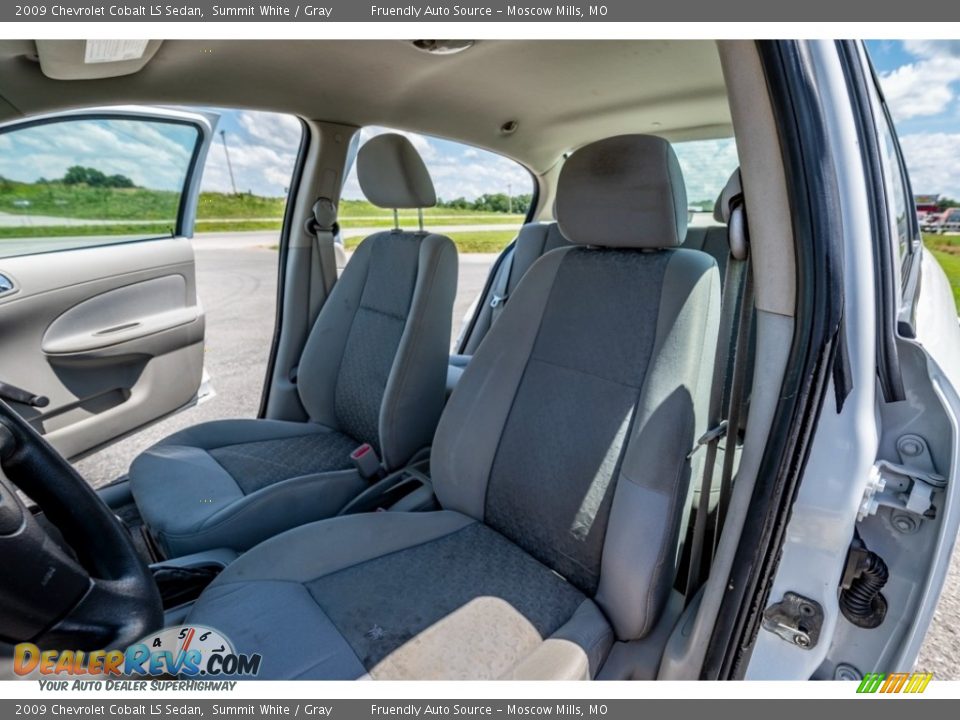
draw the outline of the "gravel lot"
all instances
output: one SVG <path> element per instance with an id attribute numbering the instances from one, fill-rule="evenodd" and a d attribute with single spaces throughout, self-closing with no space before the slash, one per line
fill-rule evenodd
<path id="1" fill-rule="evenodd" d="M 217 393 L 216 397 L 202 405 L 169 418 L 76 463 L 78 469 L 95 487 L 104 484 L 125 473 L 132 459 L 142 450 L 174 431 L 203 421 L 232 417 L 254 417 L 258 410 L 267 357 L 273 332 L 277 267 L 277 253 L 267 248 L 277 240 L 274 234 L 250 233 L 242 237 L 213 235 L 195 240 L 199 291 L 207 313 L 206 365 Z M 960 615 L 960 554 L 955 554 L 950 574 L 934 620 L 918 660 L 918 669 L 933 672 L 938 679 L 960 679 L 960 631 L 956 622 Z M 454 313 L 454 334 L 471 303 L 482 288 L 492 256 L 463 256 L 461 260 L 457 301 Z"/>

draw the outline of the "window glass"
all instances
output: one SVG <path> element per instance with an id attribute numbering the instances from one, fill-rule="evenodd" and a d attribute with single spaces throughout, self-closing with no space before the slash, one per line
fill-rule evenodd
<path id="1" fill-rule="evenodd" d="M 881 142 L 880 150 L 888 189 L 888 207 L 900 268 L 909 250 L 912 231 L 908 213 L 915 212 L 913 199 L 908 190 L 908 185 L 903 175 L 903 170 L 898 157 L 895 135 L 885 114 L 880 112 L 879 130 Z"/>
<path id="2" fill-rule="evenodd" d="M 169 236 L 175 232 L 181 198 L 199 134 L 195 125 L 140 119 L 85 119 L 51 121 L 12 129 L 0 135 L 0 258 L 112 242 Z"/>
<path id="3" fill-rule="evenodd" d="M 688 206 L 690 213 L 690 225 L 695 226 L 715 224 L 712 215 L 715 203 L 730 177 L 739 165 L 736 145 L 733 138 L 724 138 L 673 143 L 673 147 L 678 157 L 686 186 Z"/>

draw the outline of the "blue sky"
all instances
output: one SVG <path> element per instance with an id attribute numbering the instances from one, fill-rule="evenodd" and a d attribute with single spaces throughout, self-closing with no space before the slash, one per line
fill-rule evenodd
<path id="1" fill-rule="evenodd" d="M 919 194 L 936 193 L 960 200 L 960 41 L 868 41 L 867 46 L 881 81 L 887 101 L 892 113 L 911 177 L 914 192 Z"/>

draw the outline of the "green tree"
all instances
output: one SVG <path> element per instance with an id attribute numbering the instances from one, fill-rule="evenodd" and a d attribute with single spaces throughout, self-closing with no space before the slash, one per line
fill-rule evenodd
<path id="1" fill-rule="evenodd" d="M 94 168 L 79 166 L 70 166 L 61 181 L 65 186 L 85 184 L 89 187 L 100 188 L 132 188 L 136 187 L 132 180 L 125 176 L 118 174 L 108 176 L 101 171 Z"/>

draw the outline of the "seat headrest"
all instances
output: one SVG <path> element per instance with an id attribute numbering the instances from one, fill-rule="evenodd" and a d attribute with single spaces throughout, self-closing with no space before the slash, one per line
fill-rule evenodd
<path id="1" fill-rule="evenodd" d="M 679 246 L 685 238 L 687 223 L 687 197 L 679 163 L 670 143 L 659 137 L 635 134 L 607 138 L 582 147 L 571 155 L 561 170 L 557 191 L 557 219 L 562 232 L 572 243 L 605 247 L 666 248 Z"/>
<path id="2" fill-rule="evenodd" d="M 418 152 L 407 138 L 398 134 L 390 133 L 376 136 L 365 143 L 360 149 L 357 156 L 357 174 L 360 186 L 367 200 L 378 207 L 396 209 L 433 207 L 436 203 L 436 196 L 432 180 Z"/>
<path id="3" fill-rule="evenodd" d="M 731 209 L 731 201 L 738 196 L 742 194 L 742 187 L 740 170 L 738 167 L 732 174 L 723 189 L 715 204 L 713 216 L 716 221 L 725 224 L 729 224 Z"/>

